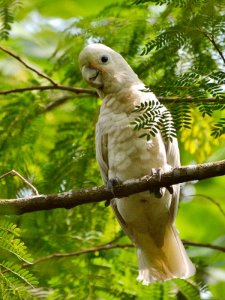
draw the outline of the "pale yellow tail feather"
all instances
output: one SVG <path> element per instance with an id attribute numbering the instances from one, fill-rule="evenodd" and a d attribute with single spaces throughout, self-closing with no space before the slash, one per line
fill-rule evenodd
<path id="1" fill-rule="evenodd" d="M 168 224 L 166 229 L 163 246 L 159 248 L 155 243 L 150 234 L 137 234 L 137 238 L 136 238 L 138 250 L 138 255 L 139 275 L 137 280 L 142 282 L 142 284 L 147 285 L 156 281 L 165 281 L 174 278 L 187 278 L 192 276 L 195 272 L 195 268 L 188 256 L 176 230 L 175 226 Z"/>

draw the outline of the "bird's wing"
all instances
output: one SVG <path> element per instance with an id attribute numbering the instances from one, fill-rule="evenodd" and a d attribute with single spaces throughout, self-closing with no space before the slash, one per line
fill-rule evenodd
<path id="1" fill-rule="evenodd" d="M 101 176 L 105 184 L 106 184 L 109 179 L 108 176 L 109 167 L 108 164 L 108 134 L 102 134 L 102 131 L 99 125 L 97 123 L 96 130 L 96 155 L 100 170 Z M 125 221 L 119 212 L 117 207 L 117 203 L 118 199 L 116 198 L 111 200 L 111 206 L 113 210 L 116 217 L 124 231 L 131 239 L 133 238 L 131 232 L 128 227 Z"/>
<path id="2" fill-rule="evenodd" d="M 102 179 L 104 183 L 107 183 L 108 179 L 108 173 L 109 169 L 108 162 L 108 136 L 107 134 L 103 134 L 101 129 L 99 125 L 97 123 L 96 128 L 96 157 L 98 162 L 101 175 Z"/>
<path id="3" fill-rule="evenodd" d="M 168 140 L 169 141 L 164 141 L 164 144 L 166 152 L 167 160 L 167 164 L 173 168 L 181 166 L 180 165 L 180 154 L 177 139 L 173 138 L 172 142 Z M 172 220 L 173 221 L 174 221 L 177 213 L 179 201 L 180 188 L 179 184 L 173 186 L 173 192 L 171 204 L 170 208 L 170 212 Z M 151 93 L 142 93 L 142 97 L 141 102 L 149 101 L 149 99 L 153 100 L 158 101 L 158 100 L 155 95 L 156 94 L 149 92 Z M 162 106 L 162 112 L 166 110 L 167 110 L 166 107 Z"/>
<path id="4" fill-rule="evenodd" d="M 173 141 L 167 141 L 165 142 L 165 146 L 167 158 L 167 162 L 172 168 L 179 167 L 180 165 L 180 156 L 178 144 L 177 139 L 173 139 Z M 177 213 L 179 201 L 180 187 L 180 185 L 178 184 L 173 186 L 173 192 L 171 204 L 170 209 L 170 213 L 173 221 L 175 221 L 175 218 Z"/>

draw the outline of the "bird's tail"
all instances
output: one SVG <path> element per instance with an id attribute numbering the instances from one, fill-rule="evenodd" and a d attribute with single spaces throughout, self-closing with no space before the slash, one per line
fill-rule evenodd
<path id="1" fill-rule="evenodd" d="M 183 245 L 176 230 L 175 226 L 168 224 L 166 228 L 163 245 L 157 247 L 156 243 L 150 234 L 141 234 L 139 233 L 136 237 L 136 242 L 138 249 L 138 255 L 139 275 L 137 280 L 142 282 L 145 286 L 156 281 L 163 281 L 168 280 L 174 278 L 187 278 L 195 274 L 195 268 L 187 255 Z"/>

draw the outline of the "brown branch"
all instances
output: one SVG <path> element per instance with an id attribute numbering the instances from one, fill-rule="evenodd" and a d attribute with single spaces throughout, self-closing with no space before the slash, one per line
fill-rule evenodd
<path id="1" fill-rule="evenodd" d="M 74 88 L 69 86 L 57 85 L 52 85 L 54 86 L 48 85 L 50 86 L 33 86 L 21 88 L 18 88 L 4 91 L 0 91 L 0 95 L 6 95 L 16 93 L 20 93 L 29 91 L 33 91 L 37 90 L 41 91 L 48 90 L 61 90 L 71 92 L 77 94 L 87 94 L 96 97 L 98 97 L 96 90 L 83 88 Z M 202 102 L 215 103 L 225 103 L 225 99 L 211 98 L 198 98 L 187 96 L 189 97 L 182 97 L 182 98 L 177 96 L 171 97 L 164 97 L 161 96 L 157 97 L 160 102 L 165 103 L 173 103 L 178 101 L 182 101 L 190 103 L 198 103 Z"/>
<path id="2" fill-rule="evenodd" d="M 126 249 L 127 248 L 132 248 L 135 246 L 132 244 L 114 244 L 108 243 L 103 245 L 75 252 L 63 253 L 54 253 L 44 257 L 38 259 L 31 264 L 30 263 L 26 263 L 22 266 L 29 266 L 33 265 L 38 264 L 51 259 L 58 258 L 74 257 L 79 256 L 85 254 L 92 253 L 98 251 L 108 250 L 118 248 Z"/>
<path id="3" fill-rule="evenodd" d="M 36 188 L 26 179 L 20 174 L 16 171 L 14 170 L 12 170 L 0 176 L 0 180 L 8 176 L 16 176 L 18 177 L 31 189 L 34 194 L 35 195 L 39 195 L 39 194 Z"/>
<path id="4" fill-rule="evenodd" d="M 82 93 L 91 95 L 96 96 L 97 96 L 97 94 L 95 90 L 88 89 L 82 88 L 75 88 L 67 86 L 57 85 L 52 85 L 54 86 L 48 85 L 50 86 L 34 86 L 22 88 L 18 88 L 4 91 L 0 91 L 0 95 L 6 95 L 14 93 L 20 93 L 28 91 L 33 91 L 37 90 L 41 91 L 48 90 L 62 90 L 72 92 L 76 94 L 82 94 Z"/>
<path id="5" fill-rule="evenodd" d="M 176 184 L 189 181 L 198 180 L 225 175 L 225 160 L 215 162 L 189 166 L 185 167 L 175 168 L 171 171 L 162 174 L 160 182 L 155 175 L 148 179 L 147 178 L 141 179 L 133 179 L 123 183 L 122 185 L 115 186 L 113 194 L 106 186 L 94 187 L 85 189 L 68 191 L 63 193 L 46 195 L 41 195 L 30 197 L 15 199 L 6 199 L 0 200 L 0 215 L 9 214 L 21 214 L 34 211 L 47 210 L 58 208 L 67 208 L 67 209 L 75 207 L 79 205 L 90 203 L 95 203 L 114 198 L 114 194 L 117 197 L 125 197 L 130 195 L 136 193 L 148 190 L 150 191 L 158 187 L 167 187 Z"/>
<path id="6" fill-rule="evenodd" d="M 218 53 L 221 58 L 222 59 L 224 64 L 225 64 L 225 58 L 222 52 L 217 44 L 213 35 L 211 36 L 206 32 L 205 31 L 201 31 L 201 32 L 210 42 Z"/>
<path id="7" fill-rule="evenodd" d="M 6 53 L 18 61 L 22 64 L 28 69 L 35 73 L 39 76 L 49 81 L 53 85 L 47 86 L 34 86 L 22 88 L 18 88 L 4 91 L 0 91 L 0 95 L 6 95 L 14 93 L 20 93 L 28 91 L 33 91 L 37 90 L 41 91 L 46 90 L 60 90 L 72 92 L 76 94 L 80 94 L 82 93 L 91 95 L 97 97 L 98 95 L 95 90 L 79 88 L 73 88 L 68 86 L 64 86 L 57 83 L 49 77 L 30 66 L 19 56 L 4 48 L 0 45 L 0 50 Z M 189 96 L 185 97 L 173 96 L 175 97 L 165 97 L 159 96 L 158 99 L 163 103 L 167 103 L 179 101 L 184 101 L 190 103 L 208 102 L 211 103 L 224 103 L 225 99 L 211 98 L 198 98 Z M 201 31 L 207 39 L 209 39 L 225 63 L 225 59 L 221 51 L 215 41 L 213 37 L 212 38 L 206 33 Z M 56 106 L 60 105 L 58 103 Z"/>
<path id="8" fill-rule="evenodd" d="M 218 209 L 225 218 L 225 212 L 220 204 L 221 203 L 219 203 L 214 199 L 211 197 L 207 196 L 203 194 L 189 194 L 191 195 L 186 195 L 185 198 L 190 197 L 200 197 L 204 199 L 206 199 L 213 203 Z"/>
<path id="9" fill-rule="evenodd" d="M 209 98 L 201 99 L 190 97 L 183 98 L 175 97 L 161 97 L 162 96 L 158 97 L 158 99 L 160 102 L 165 104 L 170 103 L 176 103 L 179 101 L 184 101 L 190 103 L 198 103 L 202 102 L 215 103 L 225 103 L 225 99 L 221 99 L 219 100 L 215 98 Z M 64 104 L 65 103 L 69 100 L 73 99 L 73 97 L 68 95 L 61 98 L 55 100 L 49 103 L 42 111 L 42 113 L 44 113 L 52 110 L 59 106 Z M 87 95 L 83 94 L 79 94 L 79 99 L 80 97 L 84 97 Z M 96 95 L 98 94 L 94 95 L 92 96 L 98 96 Z"/>
<path id="10" fill-rule="evenodd" d="M 57 99 L 51 102 L 43 108 L 41 112 L 44 113 L 48 112 L 67 102 L 69 100 L 75 99 L 74 98 L 73 94 L 72 96 L 70 95 L 71 96 L 67 95 L 69 96 L 65 96 Z M 85 94 L 79 94 L 79 100 L 80 99 L 86 96 Z M 78 96 L 78 95 L 76 96 L 77 98 Z"/>
<path id="11" fill-rule="evenodd" d="M 219 47 L 215 41 L 213 37 L 211 38 L 209 38 L 209 39 L 217 52 L 218 52 L 219 56 L 220 56 L 224 63 L 225 65 L 225 58 L 222 52 Z"/>
<path id="12" fill-rule="evenodd" d="M 59 98 L 51 102 L 43 108 L 42 113 L 48 112 L 63 104 L 69 100 L 73 99 L 72 98 L 71 96 L 65 96 L 60 98 Z"/>
<path id="13" fill-rule="evenodd" d="M 166 97 L 158 96 L 157 99 L 162 103 L 175 103 L 179 101 L 186 102 L 190 104 L 191 103 L 206 103 L 204 102 L 211 103 L 219 103 L 217 104 L 225 103 L 225 98 L 221 99 L 215 98 L 208 97 L 210 98 L 197 98 L 189 96 L 185 97 L 173 96 L 175 97 Z"/>
<path id="14" fill-rule="evenodd" d="M 102 245 L 74 252 L 62 253 L 54 253 L 40 258 L 36 260 L 32 263 L 27 263 L 23 264 L 23 267 L 29 267 L 52 259 L 59 258 L 76 257 L 84 254 L 93 253 L 97 251 L 103 251 L 118 248 L 122 249 L 133 248 L 134 246 L 133 244 L 129 243 L 124 244 L 114 243 L 108 243 L 103 245 Z M 207 248 L 220 251 L 225 253 L 225 247 L 220 246 L 207 243 L 201 243 L 184 240 L 182 240 L 182 241 L 185 246 L 189 246 Z"/>
<path id="15" fill-rule="evenodd" d="M 67 86 L 59 85 L 49 85 L 47 86 L 33 86 L 21 88 L 12 89 L 10 90 L 0 91 L 0 95 L 6 95 L 16 93 L 21 93 L 29 91 L 36 91 L 55 90 L 59 90 L 71 92 L 77 94 L 85 94 L 90 95 L 96 97 L 98 97 L 96 90 L 84 88 L 79 88 Z M 175 97 L 169 97 L 157 96 L 158 100 L 163 103 L 175 103 L 179 101 L 181 101 L 191 103 L 200 103 L 204 102 L 211 103 L 225 103 L 225 97 L 224 99 L 212 98 L 197 98 L 189 96 L 185 97 L 173 96 Z M 64 97 L 68 99 L 65 99 L 61 104 L 66 102 L 66 100 L 70 99 L 70 98 L 66 96 Z M 59 106 L 60 104 L 57 99 L 56 101 L 56 105 L 55 106 Z M 54 107 L 54 101 L 52 104 Z"/>
<path id="16" fill-rule="evenodd" d="M 18 61 L 28 69 L 35 73 L 39 76 L 47 80 L 52 84 L 57 86 L 58 84 L 49 77 L 46 75 L 40 72 L 34 68 L 30 66 L 25 62 L 22 59 L 22 58 L 17 55 L 6 49 L 1 46 L 0 45 L 0 50 L 6 53 Z"/>
<path id="17" fill-rule="evenodd" d="M 220 252 L 225 252 L 225 247 L 221 246 L 208 243 L 202 243 L 185 240 L 182 240 L 182 241 L 185 246 L 192 246 L 196 247 L 209 248 L 215 250 L 222 251 Z"/>

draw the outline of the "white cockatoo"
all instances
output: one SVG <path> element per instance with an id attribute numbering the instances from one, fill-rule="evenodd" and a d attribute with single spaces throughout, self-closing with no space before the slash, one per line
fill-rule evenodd
<path id="1" fill-rule="evenodd" d="M 114 178 L 118 178 L 122 181 L 151 175 L 153 169 L 159 169 L 163 171 L 180 166 L 179 148 L 175 137 L 172 142 L 164 141 L 160 133 L 147 142 L 146 137 L 140 138 L 140 132 L 134 131 L 131 122 L 134 118 L 133 109 L 138 105 L 147 101 L 158 101 L 154 93 L 143 91 L 145 86 L 121 55 L 103 44 L 90 44 L 83 49 L 78 57 L 83 78 L 87 83 L 96 88 L 99 96 L 103 100 L 98 121 L 96 127 L 96 155 L 102 178 L 105 184 Z M 139 274 L 137 279 L 146 285 L 156 281 L 163 281 L 175 278 L 186 278 L 192 276 L 195 272 L 195 268 L 188 257 L 178 234 L 174 223 L 179 199 L 179 185 L 175 185 L 171 195 L 167 189 L 162 188 L 161 197 L 149 191 L 138 193 L 122 198 L 115 198 L 110 202 L 115 215 L 125 232 L 137 247 Z"/>

